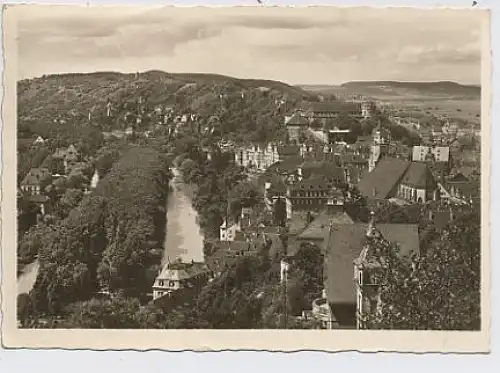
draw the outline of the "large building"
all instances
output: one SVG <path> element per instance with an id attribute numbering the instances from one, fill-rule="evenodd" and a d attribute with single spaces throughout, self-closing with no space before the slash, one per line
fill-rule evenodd
<path id="1" fill-rule="evenodd" d="M 365 322 L 367 314 L 376 312 L 380 309 L 381 303 L 380 293 L 381 287 L 385 285 L 378 281 L 379 276 L 377 272 L 385 270 L 384 263 L 384 257 L 385 253 L 374 247 L 380 244 L 380 240 L 385 238 L 393 244 L 398 245 L 399 249 L 398 255 L 405 257 L 419 253 L 419 240 L 418 227 L 415 225 L 389 225 L 378 227 L 375 226 L 374 218 L 372 214 L 372 219 L 367 228 L 363 244 L 358 257 L 354 261 L 354 281 L 356 312 L 356 328 L 361 329 L 365 328 Z"/>
<path id="2" fill-rule="evenodd" d="M 292 142 L 299 142 L 301 132 L 307 129 L 309 125 L 309 120 L 304 117 L 300 111 L 296 111 L 293 115 L 285 118 L 285 126 L 286 126 L 289 139 Z"/>
<path id="3" fill-rule="evenodd" d="M 268 144 L 267 146 L 253 145 L 239 148 L 235 150 L 235 163 L 240 166 L 248 168 L 254 168 L 260 171 L 265 171 L 267 168 L 276 163 L 287 158 L 299 155 L 300 150 L 298 146 L 286 145 Z"/>
<path id="4" fill-rule="evenodd" d="M 450 160 L 450 148 L 447 146 L 414 146 L 412 153 L 412 160 L 419 162 L 427 162 L 429 161 L 441 163 L 448 163 Z"/>
<path id="5" fill-rule="evenodd" d="M 363 254 L 366 247 L 367 233 L 371 231 L 373 224 L 355 223 L 353 224 L 344 224 L 332 225 L 327 233 L 324 241 L 325 263 L 325 278 L 324 285 L 328 304 L 339 328 L 354 329 L 357 325 L 358 315 L 361 310 L 360 305 L 368 299 L 365 285 L 368 285 L 368 277 L 364 277 L 358 266 L 353 264 Z M 389 241 L 399 245 L 401 255 L 419 250 L 419 239 L 418 226 L 411 224 L 378 224 L 377 228 Z"/>
<path id="6" fill-rule="evenodd" d="M 205 263 L 195 262 L 185 263 L 178 262 L 174 263 L 167 263 L 156 279 L 153 286 L 153 299 L 155 300 L 162 297 L 171 295 L 174 293 L 185 290 L 191 291 L 200 289 L 208 282 L 212 275 L 211 272 Z"/>
<path id="7" fill-rule="evenodd" d="M 401 159 L 384 157 L 380 160 L 375 169 L 365 175 L 358 185 L 361 194 L 367 198 L 375 200 L 396 198 L 411 203 L 423 203 L 433 200 L 438 200 L 440 196 L 438 186 L 430 170 L 425 163 L 407 161 Z"/>

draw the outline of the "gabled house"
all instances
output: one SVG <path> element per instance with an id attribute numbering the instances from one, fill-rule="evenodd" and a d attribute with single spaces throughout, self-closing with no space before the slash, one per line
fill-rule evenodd
<path id="1" fill-rule="evenodd" d="M 367 173 L 363 179 L 358 183 L 358 188 L 363 196 L 372 200 L 383 199 L 399 198 L 408 202 L 413 203 L 420 202 L 424 203 L 430 200 L 434 200 L 439 199 L 438 186 L 429 168 L 424 163 L 407 161 L 402 159 L 392 158 L 382 158 L 373 171 Z"/>
<path id="2" fill-rule="evenodd" d="M 212 273 L 206 264 L 193 261 L 189 263 L 178 262 L 174 263 L 168 263 L 164 267 L 155 280 L 153 287 L 153 299 L 155 300 L 162 297 L 171 295 L 174 293 L 185 290 L 190 291 L 198 291 L 208 282 L 212 275 Z"/>
<path id="3" fill-rule="evenodd" d="M 365 247 L 368 232 L 370 232 L 373 224 L 355 223 L 354 224 L 332 225 L 326 235 L 324 243 L 325 262 L 324 267 L 325 278 L 324 283 L 327 301 L 336 320 L 339 328 L 351 329 L 356 328 L 359 304 L 363 303 L 363 289 L 364 279 L 355 265 L 355 261 L 359 259 Z M 410 224 L 378 224 L 377 228 L 386 239 L 399 245 L 401 255 L 419 251 L 419 239 L 418 226 Z"/>
<path id="4" fill-rule="evenodd" d="M 46 168 L 32 168 L 28 173 L 23 180 L 20 185 L 20 189 L 27 195 L 38 195 L 42 192 L 43 188 L 49 184 L 51 179 L 51 175 L 50 171 Z"/>
<path id="5" fill-rule="evenodd" d="M 372 199 L 388 199 L 397 195 L 398 188 L 398 184 L 403 177 L 411 162 L 394 158 L 382 158 L 375 168 L 370 172 L 366 173 L 365 175 L 358 184 L 358 188 L 361 194 L 366 197 Z"/>
<path id="6" fill-rule="evenodd" d="M 402 179 L 399 184 L 397 196 L 400 198 L 413 203 L 417 202 L 422 203 L 433 200 L 437 200 L 439 196 L 437 183 L 434 178 L 431 171 L 425 164 L 418 162 L 411 162 Z"/>
<path id="7" fill-rule="evenodd" d="M 363 329 L 366 315 L 377 311 L 381 305 L 380 291 L 384 284 L 379 282 L 379 272 L 385 270 L 384 255 L 388 255 L 375 246 L 380 244 L 381 240 L 385 239 L 394 244 L 399 248 L 398 256 L 409 258 L 412 254 L 419 254 L 419 242 L 418 227 L 414 226 L 392 225 L 391 228 L 375 226 L 374 218 L 372 214 L 372 219 L 367 228 L 360 253 L 354 260 L 354 281 L 356 311 L 355 313 L 357 329 Z"/>
<path id="8" fill-rule="evenodd" d="M 292 116 L 285 117 L 285 125 L 287 129 L 288 135 L 290 140 L 293 141 L 299 142 L 300 135 L 301 131 L 308 128 L 309 124 L 308 119 L 304 118 L 300 111 L 296 111 Z"/>

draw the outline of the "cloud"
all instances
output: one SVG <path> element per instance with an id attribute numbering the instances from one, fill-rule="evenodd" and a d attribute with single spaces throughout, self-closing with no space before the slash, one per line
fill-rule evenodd
<path id="1" fill-rule="evenodd" d="M 348 8 L 176 8 L 120 8 L 114 9 L 71 7 L 57 7 L 48 11 L 30 5 L 19 16 L 19 70 L 22 78 L 49 73 L 105 70 L 130 71 L 157 69 L 173 72 L 211 72 L 238 76 L 281 80 L 291 83 L 340 83 L 347 80 L 381 80 L 390 79 L 455 80 L 478 84 L 480 73 L 480 18 L 467 11 Z"/>

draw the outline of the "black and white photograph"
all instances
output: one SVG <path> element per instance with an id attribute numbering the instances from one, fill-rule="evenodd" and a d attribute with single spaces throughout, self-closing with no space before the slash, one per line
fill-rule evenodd
<path id="1" fill-rule="evenodd" d="M 472 333 L 466 335 L 487 336 L 489 327 L 489 253 L 488 161 L 489 138 L 489 86 L 488 13 L 481 10 L 348 7 L 269 7 L 256 5 L 241 7 L 144 7 L 8 6 L 3 18 L 13 17 L 12 49 L 6 64 L 12 76 L 12 106 L 11 136 L 3 133 L 4 159 L 10 160 L 11 181 L 4 180 L 2 204 L 3 224 L 3 268 L 13 286 L 3 288 L 3 298 L 13 296 L 8 311 L 15 323 L 11 332 L 54 332 L 70 329 L 119 330 L 267 330 L 269 336 L 286 331 L 314 330 L 307 338 L 328 340 L 343 332 L 406 331 L 408 340 L 424 331 Z"/>

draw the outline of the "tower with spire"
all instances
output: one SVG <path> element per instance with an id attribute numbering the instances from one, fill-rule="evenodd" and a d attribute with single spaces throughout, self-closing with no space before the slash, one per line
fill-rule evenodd
<path id="1" fill-rule="evenodd" d="M 375 215 L 373 211 L 370 214 L 370 220 L 365 234 L 366 238 L 365 243 L 358 258 L 354 260 L 354 284 L 356 291 L 356 325 L 357 329 L 363 329 L 365 326 L 364 320 L 367 313 L 376 310 L 380 305 L 380 285 L 374 275 L 383 265 L 384 261 L 381 252 L 377 246 L 381 244 L 383 238 L 375 223 Z"/>

